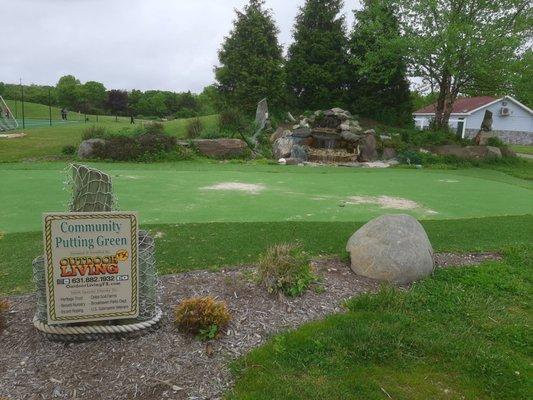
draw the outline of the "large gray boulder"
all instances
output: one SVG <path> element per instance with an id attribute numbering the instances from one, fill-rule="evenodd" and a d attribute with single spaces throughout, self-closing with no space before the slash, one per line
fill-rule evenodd
<path id="1" fill-rule="evenodd" d="M 366 133 L 366 135 L 361 141 L 359 146 L 360 152 L 358 159 L 358 161 L 363 162 L 369 162 L 374 161 L 378 159 L 377 144 L 375 137 L 372 133 Z"/>
<path id="2" fill-rule="evenodd" d="M 353 234 L 347 244 L 346 249 L 351 255 L 351 268 L 356 274 L 396 284 L 406 284 L 425 277 L 431 274 L 434 268 L 433 251 L 431 244 L 423 227 L 416 219 L 408 215 L 383 215 L 369 222 Z"/>
<path id="3" fill-rule="evenodd" d="M 81 159 L 88 159 L 95 158 L 95 147 L 98 145 L 103 145 L 107 142 L 103 139 L 94 138 L 82 141 L 78 149 L 78 157 Z"/>
<path id="4" fill-rule="evenodd" d="M 281 137 L 276 140 L 273 144 L 272 149 L 273 154 L 275 159 L 286 158 L 291 156 L 293 146 L 295 145 L 295 140 L 291 137 Z"/>

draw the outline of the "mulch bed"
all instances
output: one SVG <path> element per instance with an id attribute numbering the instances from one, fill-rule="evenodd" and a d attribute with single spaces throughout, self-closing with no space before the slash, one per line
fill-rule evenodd
<path id="1" fill-rule="evenodd" d="M 51 342 L 42 338 L 33 327 L 34 300 L 32 295 L 12 297 L 8 326 L 0 338 L 0 398 L 17 399 L 139 399 L 147 400 L 172 399 L 219 399 L 233 382 L 228 366 L 231 361 L 263 343 L 274 334 L 343 310 L 342 301 L 359 294 L 378 291 L 379 282 L 353 275 L 348 263 L 335 258 L 325 258 L 314 261 L 315 268 L 322 278 L 321 284 L 325 291 L 311 289 L 299 298 L 293 299 L 269 295 L 265 290 L 258 288 L 251 278 L 253 266 L 216 272 L 198 271 L 162 277 L 160 281 L 162 301 L 165 316 L 160 329 L 139 338 L 68 344 Z M 172 324 L 172 307 L 186 297 L 211 295 L 227 302 L 233 316 L 232 322 L 219 340 L 203 343 L 193 337 L 179 333 Z M 435 257 L 438 266 L 472 265 L 487 260 L 501 258 L 496 254 L 486 253 L 482 255 L 439 254 Z"/>

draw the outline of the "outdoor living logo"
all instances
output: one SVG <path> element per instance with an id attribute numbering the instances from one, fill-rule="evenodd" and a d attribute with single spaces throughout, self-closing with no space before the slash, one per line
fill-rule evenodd
<path id="1" fill-rule="evenodd" d="M 128 250 L 118 250 L 116 254 L 105 256 L 99 256 L 67 257 L 63 258 L 59 261 L 60 275 L 63 278 L 67 278 L 81 276 L 114 275 L 118 275 L 120 271 L 119 262 L 123 262 L 128 260 Z"/>

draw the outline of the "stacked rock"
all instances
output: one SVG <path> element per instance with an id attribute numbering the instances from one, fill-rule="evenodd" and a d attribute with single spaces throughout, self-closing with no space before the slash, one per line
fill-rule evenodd
<path id="1" fill-rule="evenodd" d="M 371 161 L 377 159 L 375 132 L 371 131 L 363 132 L 359 123 L 350 112 L 339 108 L 334 108 L 326 110 L 319 110 L 309 115 L 301 115 L 297 121 L 289 112 L 288 117 L 288 124 L 281 127 L 271 136 L 273 155 L 281 162 L 291 164 L 307 161 L 356 162 L 363 155 L 363 159 L 358 161 Z M 362 148 L 365 154 L 360 153 Z"/>

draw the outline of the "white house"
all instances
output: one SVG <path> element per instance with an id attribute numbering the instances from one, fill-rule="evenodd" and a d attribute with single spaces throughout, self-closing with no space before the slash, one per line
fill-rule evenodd
<path id="1" fill-rule="evenodd" d="M 509 95 L 498 99 L 489 96 L 462 98 L 455 100 L 449 122 L 450 127 L 454 130 L 463 138 L 473 138 L 479 131 L 487 111 L 492 112 L 492 133 L 506 143 L 515 144 L 533 145 L 533 110 L 532 110 Z M 436 104 L 432 104 L 413 113 L 416 127 L 423 129 L 427 128 L 435 115 Z"/>

